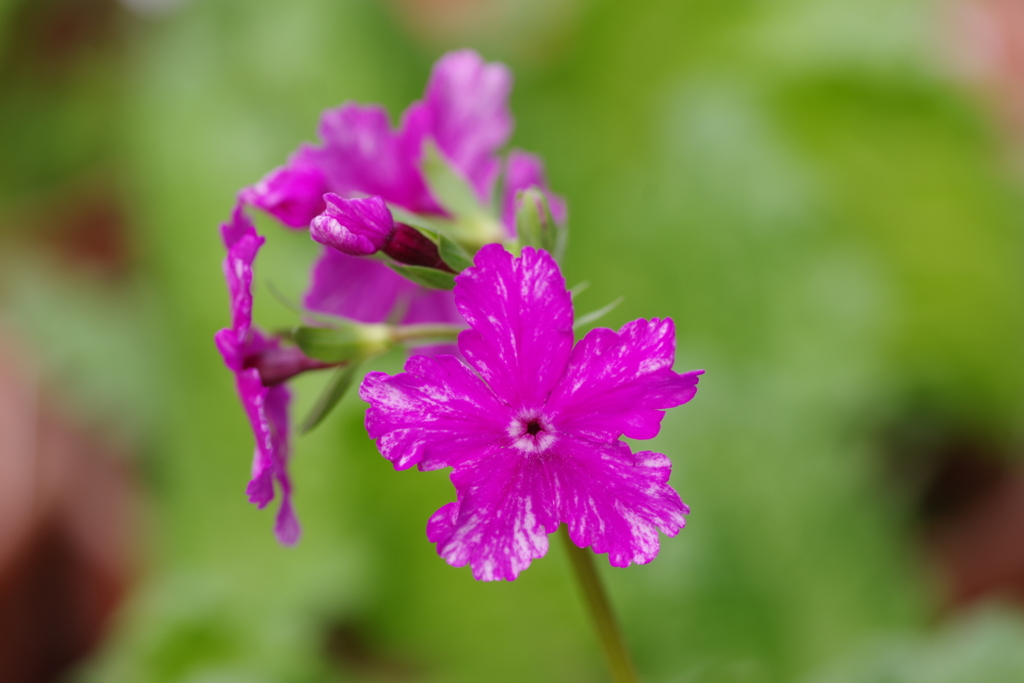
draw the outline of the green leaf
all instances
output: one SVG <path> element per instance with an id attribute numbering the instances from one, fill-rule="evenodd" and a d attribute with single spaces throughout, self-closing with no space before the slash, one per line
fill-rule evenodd
<path id="1" fill-rule="evenodd" d="M 448 227 L 444 224 L 451 223 L 447 219 L 427 217 L 407 210 L 394 204 L 388 204 L 388 207 L 396 223 L 402 223 L 414 228 L 436 243 L 440 234 Z"/>
<path id="2" fill-rule="evenodd" d="M 300 427 L 299 434 L 306 434 L 319 425 L 343 397 L 353 382 L 361 366 L 359 362 L 350 362 L 336 370 Z"/>
<path id="3" fill-rule="evenodd" d="M 442 234 L 439 237 L 439 254 L 443 261 L 450 267 L 457 272 L 461 272 L 472 265 L 472 259 L 461 246 Z"/>
<path id="4" fill-rule="evenodd" d="M 431 193 L 451 214 L 458 216 L 485 212 L 471 186 L 459 172 L 450 166 L 433 140 L 427 140 L 423 147 L 423 155 L 420 167 Z"/>
<path id="5" fill-rule="evenodd" d="M 609 304 L 597 310 L 584 315 L 576 319 L 573 326 L 573 330 L 577 330 L 596 321 L 617 307 L 625 298 L 620 296 Z"/>
<path id="6" fill-rule="evenodd" d="M 409 280 L 428 288 L 446 290 L 451 290 L 455 287 L 454 278 L 454 274 L 437 269 L 420 266 L 388 264 L 395 272 Z"/>

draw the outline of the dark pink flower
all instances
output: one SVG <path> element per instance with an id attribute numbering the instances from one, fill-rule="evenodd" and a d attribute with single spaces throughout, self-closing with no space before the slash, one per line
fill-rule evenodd
<path id="1" fill-rule="evenodd" d="M 476 190 L 481 201 L 488 202 L 500 167 L 497 151 L 506 143 L 512 129 L 512 119 L 507 107 L 512 79 L 507 67 L 497 63 L 486 64 L 476 52 L 465 50 L 444 55 L 434 66 L 424 100 L 414 103 L 405 111 L 398 129 L 392 129 L 386 111 L 378 105 L 344 104 L 323 114 L 319 128 L 322 144 L 296 160 L 296 171 L 308 161 L 321 170 L 328 190 L 343 197 L 372 195 L 416 213 L 444 215 L 445 211 L 431 195 L 419 167 L 425 141 L 432 139 L 451 163 Z M 306 188 L 296 185 L 296 190 L 303 194 Z"/>
<path id="2" fill-rule="evenodd" d="M 365 425 L 383 455 L 399 470 L 416 465 L 422 470 L 451 467 L 458 500 L 439 509 L 428 522 L 428 538 L 451 566 L 470 565 L 479 580 L 513 579 L 548 548 L 547 535 L 564 522 L 574 543 L 607 554 L 613 566 L 650 562 L 659 550 L 658 529 L 671 537 L 683 527 L 688 509 L 668 483 L 671 464 L 663 454 L 646 451 L 634 454 L 620 436 L 643 439 L 656 436 L 665 409 L 684 404 L 695 395 L 700 371 L 679 374 L 672 370 L 675 348 L 672 320 L 633 320 L 618 332 L 597 328 L 574 347 L 572 302 L 556 263 L 546 252 L 526 248 L 517 260 L 498 245 L 487 245 L 477 254 L 474 266 L 456 277 L 455 302 L 470 328 L 459 336 L 459 347 L 469 366 L 452 356 L 412 357 L 401 374 L 370 373 L 361 385 L 361 397 L 370 403 Z"/>
<path id="3" fill-rule="evenodd" d="M 354 200 L 369 196 L 415 213 L 444 216 L 448 214 L 431 194 L 420 168 L 425 143 L 432 140 L 454 169 L 472 186 L 482 204 L 489 205 L 501 164 L 498 152 L 507 142 L 514 124 L 508 105 L 513 75 L 501 63 L 487 63 L 472 49 L 445 54 L 434 66 L 422 100 L 414 103 L 405 111 L 397 128 L 392 128 L 386 111 L 381 106 L 347 103 L 323 113 L 319 127 L 320 144 L 313 146 L 303 145 L 285 164 L 242 192 L 242 198 L 295 228 L 316 221 L 312 234 L 315 239 L 350 254 L 365 255 L 382 250 L 389 219 L 376 215 L 376 222 L 346 225 L 336 214 L 337 205 L 328 207 L 322 197 L 329 192 L 341 199 Z M 514 153 L 509 160 L 503 205 L 508 231 L 512 234 L 515 190 L 537 185 L 546 191 L 540 160 L 524 153 Z M 440 258 L 428 253 L 430 249 L 411 228 L 399 225 L 400 233 L 388 254 L 400 262 L 444 268 Z M 328 296 L 337 302 L 343 291 L 358 300 L 345 302 L 340 308 L 364 308 L 368 297 L 374 305 L 399 286 L 400 275 L 386 269 L 376 267 L 374 281 L 385 289 L 380 297 L 364 287 L 347 287 Z M 556 195 L 547 194 L 557 221 L 564 221 L 564 204 Z M 314 269 L 320 273 L 331 263 L 339 262 L 326 254 Z M 322 292 L 324 282 L 341 283 L 338 277 L 322 278 L 313 288 Z"/>
<path id="4" fill-rule="evenodd" d="M 305 149 L 277 173 L 283 178 L 276 186 L 293 188 L 295 195 L 290 201 L 275 197 L 278 204 L 312 206 L 311 191 L 332 192 L 340 199 L 370 196 L 416 213 L 446 216 L 446 212 L 433 197 L 419 168 L 425 142 L 432 139 L 458 172 L 473 186 L 482 202 L 488 202 L 500 164 L 497 153 L 511 134 L 512 119 L 507 107 L 512 78 L 504 64 L 487 64 L 476 52 L 467 50 L 446 54 L 434 67 L 424 100 L 411 105 L 403 115 L 399 128 L 392 130 L 387 113 L 381 106 L 347 103 L 325 112 L 318 127 L 322 145 Z M 368 222 L 344 224 L 337 215 L 339 207 L 334 201 L 316 221 L 311 233 L 314 239 L 349 254 L 366 255 L 382 249 L 388 242 L 384 236 L 392 222 L 377 211 Z M 343 295 L 350 298 L 335 309 L 366 309 L 390 297 L 389 293 L 403 287 L 401 276 L 383 266 L 369 267 L 381 292 L 370 291 L 370 284 L 353 288 L 336 276 L 323 276 L 329 265 L 345 262 L 325 254 L 316 266 L 311 298 L 320 298 L 327 281 L 342 288 L 326 296 L 338 303 Z M 435 250 L 412 229 L 401 225 L 399 234 L 388 254 L 400 262 L 444 268 Z M 318 168 L 320 176 L 307 172 L 307 162 Z M 450 292 L 429 296 L 451 300 Z M 316 177 L 324 181 L 323 189 L 316 184 Z M 273 185 L 267 178 L 261 184 Z M 442 309 L 454 309 L 450 303 Z M 314 221 L 315 213 L 306 220 Z"/>
<path id="5" fill-rule="evenodd" d="M 216 344 L 226 364 L 235 373 L 236 387 L 255 436 L 256 445 L 247 493 L 251 502 L 263 509 L 274 497 L 274 481 L 281 490 L 281 504 L 275 521 L 275 534 L 281 543 L 291 545 L 298 541 L 300 528 L 291 504 L 291 485 L 287 470 L 290 454 L 288 409 L 291 393 L 281 382 L 303 370 L 324 367 L 321 363 L 307 358 L 294 348 L 281 348 L 277 340 L 265 336 L 251 325 L 252 305 L 251 285 L 253 274 L 252 265 L 264 239 L 259 234 L 239 204 L 234 210 L 231 221 L 221 226 L 222 237 L 228 252 L 223 264 L 231 301 L 232 324 L 215 335 Z"/>

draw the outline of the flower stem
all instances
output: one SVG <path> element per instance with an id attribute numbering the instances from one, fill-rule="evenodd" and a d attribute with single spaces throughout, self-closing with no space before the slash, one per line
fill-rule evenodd
<path id="1" fill-rule="evenodd" d="M 393 327 L 392 338 L 397 341 L 404 341 L 430 339 L 447 340 L 456 340 L 460 332 L 467 328 L 463 326 L 446 324 L 410 324 Z"/>
<path id="2" fill-rule="evenodd" d="M 613 612 L 604 587 L 596 570 L 592 552 L 588 549 L 579 548 L 571 540 L 566 526 L 562 525 L 559 530 L 578 581 L 595 625 L 615 683 L 638 683 L 638 679 L 617 621 Z"/>

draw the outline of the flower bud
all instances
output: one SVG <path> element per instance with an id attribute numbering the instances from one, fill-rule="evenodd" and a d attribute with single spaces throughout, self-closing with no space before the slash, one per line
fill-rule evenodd
<path id="1" fill-rule="evenodd" d="M 515 219 L 517 238 L 521 246 L 531 246 L 546 250 L 557 258 L 561 256 L 565 235 L 564 228 L 558 225 L 554 219 L 545 193 L 534 186 L 517 192 Z"/>
<path id="2" fill-rule="evenodd" d="M 370 255 L 380 250 L 387 244 L 395 230 L 395 224 L 390 211 L 384 201 L 379 197 L 346 199 L 329 192 L 324 197 L 326 208 L 323 213 L 313 219 L 310 227 L 311 237 L 316 241 L 348 254 L 358 256 Z"/>
<path id="3" fill-rule="evenodd" d="M 440 256 L 437 245 L 416 229 L 404 224 L 398 224 L 390 239 L 383 249 L 384 253 L 396 261 L 403 264 L 419 266 L 454 272 Z"/>
<path id="4" fill-rule="evenodd" d="M 245 359 L 244 368 L 256 368 L 259 373 L 261 383 L 267 387 L 278 385 L 305 371 L 321 369 L 331 367 L 334 363 L 326 363 L 306 356 L 299 348 L 291 346 L 283 347 L 269 347 Z"/>

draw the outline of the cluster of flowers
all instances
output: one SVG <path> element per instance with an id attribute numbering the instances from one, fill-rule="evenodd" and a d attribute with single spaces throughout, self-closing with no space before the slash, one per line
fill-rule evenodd
<path id="1" fill-rule="evenodd" d="M 513 126 L 508 104 L 512 76 L 503 65 L 486 63 L 473 51 L 449 53 L 435 65 L 423 99 L 408 107 L 394 131 L 383 108 L 349 103 L 323 113 L 319 145 L 302 145 L 283 166 L 240 192 L 231 220 L 220 228 L 228 252 L 223 266 L 231 299 L 232 325 L 216 334 L 216 343 L 231 371 L 257 441 L 248 498 L 262 509 L 281 491 L 275 533 L 282 544 L 296 543 L 300 530 L 291 501 L 288 379 L 302 372 L 334 368 L 335 376 L 305 426 L 312 426 L 335 404 L 363 361 L 400 343 L 415 349 L 402 374 L 369 373 L 362 382 L 359 395 L 370 404 L 365 426 L 381 452 L 396 468 L 451 469 L 458 498 L 430 517 L 426 535 L 451 566 L 470 565 L 477 580 L 511 579 L 548 550 L 547 535 L 566 523 L 573 543 L 607 555 L 614 566 L 649 562 L 659 552 L 658 530 L 673 536 L 683 527 L 688 509 L 668 483 L 671 463 L 662 453 L 632 452 L 621 436 L 647 440 L 657 434 L 664 411 L 694 397 L 700 372 L 674 373 L 675 336 L 672 320 L 636 320 L 617 331 L 595 328 L 574 346 L 573 300 L 556 262 L 565 246 L 566 204 L 547 188 L 540 159 L 519 150 L 500 158 Z M 263 241 L 245 212 L 247 205 L 266 211 L 288 227 L 306 229 L 324 248 L 303 301 L 312 322 L 283 335 L 268 335 L 251 325 L 253 263 Z M 492 202 L 500 176 L 501 205 Z"/>

